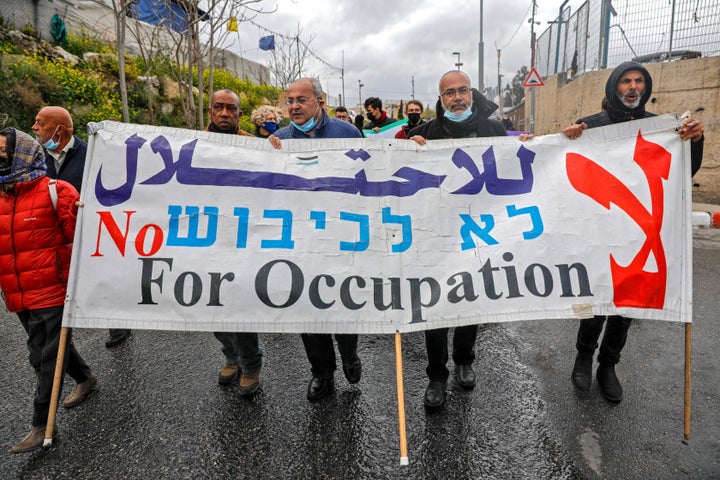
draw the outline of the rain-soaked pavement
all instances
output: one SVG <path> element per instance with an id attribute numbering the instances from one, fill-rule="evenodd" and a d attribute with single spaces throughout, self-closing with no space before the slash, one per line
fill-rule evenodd
<path id="1" fill-rule="evenodd" d="M 58 409 L 58 438 L 50 449 L 15 456 L 7 449 L 29 429 L 34 378 L 26 357 L 25 334 L 14 315 L 0 312 L 0 386 L 0 479 L 353 479 L 615 479 L 619 478 L 692 479 L 720 478 L 720 444 L 718 346 L 720 334 L 715 314 L 718 304 L 717 274 L 720 270 L 720 239 L 714 237 L 700 247 L 696 236 L 692 439 L 682 442 L 683 327 L 675 323 L 635 321 L 618 372 L 625 386 L 626 398 L 619 406 L 604 402 L 595 385 L 587 395 L 577 395 L 569 381 L 576 325 L 574 321 L 524 322 L 483 326 L 476 345 L 478 386 L 468 393 L 450 381 L 447 405 L 443 412 L 427 413 L 423 406 L 425 353 L 422 333 L 402 335 L 409 466 L 400 466 L 399 456 L 393 336 L 361 336 L 359 351 L 364 364 L 362 382 L 352 386 L 337 372 L 335 395 L 314 405 L 304 399 L 310 371 L 299 335 L 261 334 L 265 357 L 261 389 L 253 398 L 240 398 L 235 387 L 220 387 L 215 379 L 223 357 L 211 333 L 191 332 L 135 331 L 126 344 L 110 351 L 104 347 L 105 330 L 74 330 L 76 346 L 100 378 L 97 391 L 76 409 Z M 73 386 L 69 379 L 63 393 Z"/>

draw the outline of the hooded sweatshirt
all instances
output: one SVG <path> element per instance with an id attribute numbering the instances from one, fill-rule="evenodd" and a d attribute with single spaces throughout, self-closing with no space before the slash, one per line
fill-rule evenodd
<path id="1" fill-rule="evenodd" d="M 620 64 L 612 71 L 606 83 L 605 90 L 605 98 L 603 102 L 604 111 L 590 116 L 578 119 L 576 124 L 586 123 L 589 128 L 594 128 L 639 119 L 655 116 L 655 114 L 645 110 L 645 105 L 652 95 L 652 79 L 646 68 L 637 62 L 628 61 Z M 632 70 L 640 71 L 643 75 L 645 82 L 645 90 L 642 95 L 638 106 L 632 109 L 625 106 L 616 94 L 618 84 L 623 75 Z M 691 142 L 691 172 L 693 176 L 699 169 L 702 163 L 704 136 L 697 142 Z"/>
<path id="2" fill-rule="evenodd" d="M 14 144 L 12 151 L 8 148 L 8 155 L 11 167 L 10 173 L 0 176 L 0 285 L 8 310 L 15 312 L 60 306 L 64 304 L 77 211 L 78 193 L 72 185 L 61 180 L 57 180 L 58 206 L 53 206 L 49 191 L 44 152 L 39 143 L 29 135 L 11 127 L 0 131 L 7 139 L 7 145 Z"/>
<path id="3" fill-rule="evenodd" d="M 472 116 L 463 122 L 454 122 L 444 117 L 444 108 L 439 98 L 436 105 L 436 118 L 414 128 L 408 132 L 407 139 L 418 134 L 427 140 L 480 137 L 507 136 L 507 132 L 499 121 L 488 118 L 499 106 L 488 100 L 476 89 L 472 89 Z"/>

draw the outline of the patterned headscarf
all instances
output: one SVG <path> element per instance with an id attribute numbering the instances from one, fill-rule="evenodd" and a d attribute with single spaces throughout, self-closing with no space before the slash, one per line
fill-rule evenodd
<path id="1" fill-rule="evenodd" d="M 15 128 L 7 127 L 0 132 L 8 138 L 8 147 L 12 144 L 11 138 L 14 138 L 14 147 L 12 151 L 8 151 L 8 155 L 11 159 L 12 165 L 10 173 L 7 175 L 0 176 L 0 184 L 9 185 L 31 181 L 46 174 L 46 168 L 45 155 L 42 146 L 31 136 Z"/>

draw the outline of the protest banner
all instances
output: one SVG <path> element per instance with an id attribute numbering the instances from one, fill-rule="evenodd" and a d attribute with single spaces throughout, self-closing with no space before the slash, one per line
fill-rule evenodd
<path id="1" fill-rule="evenodd" d="M 588 130 L 576 141 L 559 134 L 539 137 L 524 143 L 513 137 L 438 140 L 421 147 L 413 142 L 382 138 L 284 141 L 282 150 L 273 150 L 266 140 L 150 126 L 103 122 L 90 138 L 64 321 L 68 327 L 270 332 L 393 333 L 489 322 L 566 318 L 619 314 L 635 318 L 691 322 L 691 256 L 689 147 L 676 133 L 677 120 L 671 115 Z"/>

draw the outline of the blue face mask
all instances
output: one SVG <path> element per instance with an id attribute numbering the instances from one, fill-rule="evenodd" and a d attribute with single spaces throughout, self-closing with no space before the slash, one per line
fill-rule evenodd
<path id="1" fill-rule="evenodd" d="M 278 124 L 274 122 L 264 122 L 262 126 L 263 129 L 270 133 L 274 133 L 278 128 Z"/>
<path id="2" fill-rule="evenodd" d="M 60 142 L 54 142 L 53 138 L 57 132 L 59 125 L 58 125 L 55 130 L 51 136 L 43 145 L 44 148 L 50 151 L 55 151 L 55 150 L 60 144 Z"/>
<path id="3" fill-rule="evenodd" d="M 468 108 L 460 114 L 456 114 L 449 110 L 445 110 L 444 117 L 453 122 L 458 122 L 456 123 L 462 122 L 468 119 L 472 114 L 472 108 Z"/>

